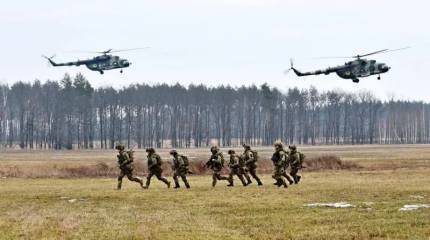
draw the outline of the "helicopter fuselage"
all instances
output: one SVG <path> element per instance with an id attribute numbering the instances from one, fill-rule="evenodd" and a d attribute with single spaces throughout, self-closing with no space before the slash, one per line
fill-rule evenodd
<path id="1" fill-rule="evenodd" d="M 103 74 L 105 70 L 120 69 L 129 67 L 131 64 L 127 59 L 123 59 L 117 56 L 114 56 L 105 54 L 103 55 L 97 56 L 91 59 L 83 60 L 79 60 L 74 62 L 56 63 L 50 58 L 48 58 L 48 59 L 52 66 L 79 66 L 84 65 L 89 69 L 93 71 L 97 71 Z"/>
<path id="2" fill-rule="evenodd" d="M 297 76 L 303 76 L 325 74 L 336 73 L 340 77 L 344 79 L 350 79 L 354 82 L 359 82 L 359 78 L 367 77 L 373 75 L 379 75 L 388 72 L 390 68 L 384 63 L 379 63 L 374 60 L 368 60 L 359 58 L 352 61 L 347 62 L 343 65 L 334 67 L 330 67 L 326 69 L 307 72 L 301 72 L 294 68 L 291 69 L 295 72 Z"/>

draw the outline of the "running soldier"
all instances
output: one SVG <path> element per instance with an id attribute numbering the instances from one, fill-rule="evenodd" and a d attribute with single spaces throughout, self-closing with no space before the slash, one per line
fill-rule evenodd
<path id="1" fill-rule="evenodd" d="M 173 178 L 175 183 L 175 187 L 173 188 L 180 188 L 178 177 L 180 176 L 184 183 L 186 187 L 186 188 L 190 188 L 190 186 L 187 180 L 186 175 L 189 171 L 188 166 L 189 168 L 189 162 L 187 157 L 183 155 L 177 154 L 179 153 L 175 150 L 171 150 L 169 154 L 173 156 L 172 162 Z"/>
<path id="2" fill-rule="evenodd" d="M 273 178 L 277 181 L 274 184 L 278 186 L 278 187 L 283 186 L 285 187 L 283 188 L 287 188 L 288 186 L 283 178 L 284 176 L 285 178 L 285 167 L 288 161 L 288 155 L 283 148 L 283 144 L 280 142 L 276 142 L 274 145 L 275 149 L 275 153 L 273 154 L 272 159 L 274 166 L 274 172 L 272 178 Z"/>
<path id="3" fill-rule="evenodd" d="M 247 184 L 243 176 L 244 172 L 243 165 L 244 165 L 244 161 L 241 157 L 236 154 L 234 150 L 229 150 L 228 153 L 230 156 L 229 166 L 230 170 L 229 177 L 230 184 L 226 186 L 234 186 L 234 182 L 233 177 L 235 175 L 239 178 L 243 185 L 243 186 L 247 186 Z"/>
<path id="4" fill-rule="evenodd" d="M 302 168 L 302 163 L 305 155 L 297 151 L 297 147 L 294 145 L 291 146 L 289 146 L 290 151 L 289 154 L 289 161 L 291 169 L 290 170 L 290 174 L 293 178 L 294 179 L 294 183 L 297 184 L 300 182 L 301 177 L 302 176 L 298 175 L 298 171 Z"/>
<path id="5" fill-rule="evenodd" d="M 210 150 L 212 154 L 210 158 L 206 163 L 206 167 L 211 169 L 213 171 L 212 180 L 213 178 L 212 187 L 215 187 L 217 180 L 225 180 L 230 182 L 231 183 L 229 178 L 221 175 L 220 173 L 224 165 L 224 159 L 222 154 L 217 146 L 213 146 Z"/>
<path id="6" fill-rule="evenodd" d="M 119 144 L 117 145 L 116 145 L 115 149 L 119 151 L 117 156 L 118 160 L 118 164 L 120 171 L 120 173 L 118 177 L 118 182 L 117 189 L 121 191 L 123 177 L 126 176 L 131 181 L 138 182 L 141 186 L 143 189 L 143 180 L 133 175 L 134 166 L 133 163 L 133 155 L 131 150 L 127 152 L 125 149 L 124 145 L 120 144 Z"/>
<path id="7" fill-rule="evenodd" d="M 147 157 L 148 161 L 148 166 L 149 174 L 148 174 L 145 188 L 149 188 L 150 183 L 152 176 L 156 176 L 158 180 L 162 181 L 166 184 L 169 189 L 170 187 L 170 183 L 166 178 L 162 177 L 162 162 L 161 157 L 157 154 L 155 152 L 154 148 L 147 148 L 146 151 L 148 153 Z"/>
<path id="8" fill-rule="evenodd" d="M 245 162 L 246 170 L 245 175 L 244 173 L 246 180 L 247 178 L 247 184 L 251 184 L 252 182 L 250 176 L 249 178 L 248 172 L 256 181 L 259 186 L 263 185 L 256 173 L 257 166 L 256 162 L 258 161 L 258 153 L 255 151 L 251 150 L 251 146 L 247 144 L 243 144 L 244 150 L 242 157 Z"/>

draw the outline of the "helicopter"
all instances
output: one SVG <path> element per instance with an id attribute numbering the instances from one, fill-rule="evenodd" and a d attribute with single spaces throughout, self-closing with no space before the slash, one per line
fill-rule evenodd
<path id="1" fill-rule="evenodd" d="M 143 48 L 138 48 L 119 50 L 107 49 L 109 50 L 98 52 L 91 52 L 94 53 L 102 54 L 91 59 L 80 60 L 73 62 L 56 63 L 52 59 L 56 56 L 49 57 L 41 55 L 46 58 L 52 66 L 56 67 L 61 66 L 78 66 L 85 65 L 89 69 L 93 71 L 97 71 L 104 75 L 104 71 L 108 70 L 117 69 L 121 69 L 119 73 L 123 73 L 123 69 L 128 67 L 132 64 L 127 59 L 116 56 L 111 55 L 111 53 L 129 51 L 142 49 L 149 48 L 147 47 Z"/>
<path id="2" fill-rule="evenodd" d="M 408 46 L 404 48 L 394 49 L 393 50 L 385 49 L 361 55 L 358 55 L 350 57 L 328 57 L 331 58 L 356 58 L 354 60 L 347 62 L 343 65 L 332 67 L 327 68 L 322 70 L 311 71 L 307 72 L 302 72 L 293 67 L 293 62 L 291 59 L 291 67 L 285 72 L 288 73 L 291 69 L 299 77 L 311 75 L 318 75 L 323 74 L 327 75 L 331 73 L 336 73 L 340 77 L 344 79 L 351 79 L 355 83 L 359 83 L 359 78 L 362 78 L 374 75 L 378 75 L 377 80 L 382 80 L 380 75 L 389 71 L 391 67 L 387 66 L 385 63 L 379 62 L 375 60 L 369 60 L 362 58 L 369 56 L 377 54 L 385 53 L 402 50 L 409 48 Z"/>

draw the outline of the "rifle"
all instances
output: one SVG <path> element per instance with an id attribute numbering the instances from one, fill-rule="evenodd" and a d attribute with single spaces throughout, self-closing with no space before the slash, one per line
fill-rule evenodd
<path id="1" fill-rule="evenodd" d="M 212 165 L 212 158 L 210 159 L 205 163 L 205 167 L 208 168 L 210 168 Z"/>

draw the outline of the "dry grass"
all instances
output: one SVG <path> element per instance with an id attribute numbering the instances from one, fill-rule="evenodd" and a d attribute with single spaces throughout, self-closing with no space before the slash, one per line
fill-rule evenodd
<path id="1" fill-rule="evenodd" d="M 0 153 L 0 177 L 47 178 L 45 177 L 64 178 L 95 177 L 113 177 L 117 175 L 118 171 L 116 164 L 116 152 L 112 150 L 61 151 L 30 151 L 4 150 Z M 382 170 L 413 169 L 430 168 L 430 147 L 426 145 L 367 145 L 365 146 L 330 146 L 298 147 L 307 155 L 304 171 L 333 170 L 370 170 L 375 171 Z M 191 161 L 191 171 L 198 175 L 207 173 L 204 165 L 209 155 L 208 149 L 185 149 L 180 151 L 189 156 Z M 272 172 L 272 163 L 269 159 L 274 151 L 270 146 L 262 148 L 257 148 L 260 156 L 258 173 L 263 174 Z M 146 171 L 145 151 L 137 150 L 135 154 L 136 158 L 135 165 L 137 175 L 143 175 Z M 165 161 L 164 167 L 166 175 L 171 175 L 170 157 L 167 149 L 160 149 L 159 153 Z M 241 152 L 240 147 L 236 151 Z M 229 149 L 223 149 L 224 153 Z M 224 174 L 229 170 L 225 169 Z"/>
<path id="2" fill-rule="evenodd" d="M 125 181 L 123 191 L 115 191 L 116 178 L 80 179 L 0 179 L 0 239 L 265 239 L 427 239 L 430 234 L 430 208 L 412 212 L 401 212 L 397 210 L 404 204 L 430 203 L 430 170 L 424 170 L 384 171 L 332 171 L 303 173 L 303 183 L 291 186 L 287 190 L 273 186 L 270 175 L 263 175 L 264 186 L 260 187 L 256 186 L 227 188 L 225 182 L 220 183 L 214 190 L 210 186 L 211 177 L 207 176 L 190 176 L 191 189 L 166 189 L 162 183 L 154 180 L 152 189 L 142 191 L 137 184 Z M 304 204 L 318 202 L 337 202 L 346 201 L 357 206 L 350 209 L 308 208 Z M 411 198 L 411 195 L 421 195 L 422 199 Z"/>
<path id="3" fill-rule="evenodd" d="M 428 145 L 402 145 L 398 146 L 334 146 L 299 147 L 308 156 L 305 162 L 307 172 L 303 172 L 303 181 L 298 185 L 290 186 L 287 190 L 273 186 L 270 174 L 261 175 L 265 186 L 259 187 L 254 184 L 245 188 L 240 186 L 228 189 L 222 181 L 213 190 L 210 176 L 190 176 L 191 189 L 166 189 L 165 185 L 155 180 L 149 190 L 142 191 L 138 185 L 125 180 L 123 191 L 115 191 L 117 169 L 114 151 L 4 151 L 0 152 L 0 175 L 7 178 L 0 178 L 0 239 L 265 239 L 430 239 L 430 208 L 406 213 L 397 210 L 405 204 L 430 204 L 430 149 Z M 206 161 L 209 153 L 207 149 L 189 149 L 184 151 L 193 162 L 192 171 L 203 173 L 202 163 Z M 308 208 L 303 204 L 319 202 L 335 202 L 346 201 L 357 206 L 350 209 Z M 259 148 L 261 173 L 272 172 L 270 158 L 273 148 Z M 138 174 L 144 172 L 144 151 L 136 151 L 136 165 Z M 160 150 L 162 157 L 168 160 L 168 150 Z M 165 164 L 166 173 L 170 170 L 169 164 Z"/>
<path id="4" fill-rule="evenodd" d="M 114 177 L 118 175 L 118 168 L 115 164 L 103 162 L 99 162 L 94 164 L 84 164 L 72 166 L 65 164 L 56 164 L 36 165 L 36 166 L 20 164 L 0 167 L 0 177 L 27 178 L 81 178 L 110 177 Z M 326 156 L 316 157 L 308 159 L 305 162 L 303 171 L 343 170 L 353 170 L 362 169 L 360 166 L 354 163 L 341 161 L 338 157 L 327 155 Z M 208 174 L 208 170 L 205 166 L 205 162 L 197 160 L 190 163 L 190 171 L 195 175 L 201 175 Z M 263 160 L 258 162 L 258 172 L 261 174 L 267 174 L 273 171 L 272 161 L 268 160 Z M 167 161 L 163 166 L 163 175 L 172 176 L 171 163 Z M 134 171 L 139 175 L 143 175 L 148 171 L 142 164 L 138 164 Z M 221 173 L 227 174 L 229 170 L 226 166 Z"/>
<path id="5" fill-rule="evenodd" d="M 304 172 L 305 171 L 312 171 L 333 170 L 355 170 L 364 169 L 359 164 L 352 162 L 346 162 L 341 160 L 338 156 L 330 155 L 322 155 L 324 156 L 314 157 L 305 160 L 303 165 L 305 166 Z"/>

